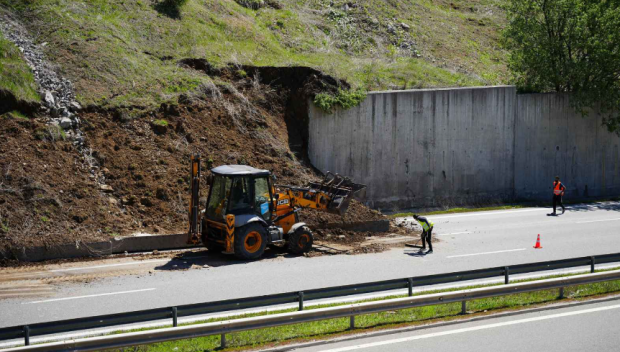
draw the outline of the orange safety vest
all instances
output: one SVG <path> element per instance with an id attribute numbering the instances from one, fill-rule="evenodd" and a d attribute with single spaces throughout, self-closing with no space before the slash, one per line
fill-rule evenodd
<path id="1" fill-rule="evenodd" d="M 561 185 L 561 182 L 557 182 L 557 184 L 554 180 L 554 195 L 560 195 L 564 192 L 560 189 Z"/>

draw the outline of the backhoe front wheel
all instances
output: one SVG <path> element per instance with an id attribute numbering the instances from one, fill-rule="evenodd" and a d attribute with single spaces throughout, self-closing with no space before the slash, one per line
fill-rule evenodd
<path id="1" fill-rule="evenodd" d="M 263 255 L 266 245 L 266 230 L 260 223 L 251 223 L 239 228 L 235 231 L 234 246 L 235 256 L 241 259 L 252 260 L 258 259 Z"/>
<path id="2" fill-rule="evenodd" d="M 309 228 L 305 226 L 303 226 L 295 230 L 289 237 L 288 242 L 288 251 L 293 254 L 300 254 L 308 252 L 312 248 L 313 240 L 313 235 Z"/>

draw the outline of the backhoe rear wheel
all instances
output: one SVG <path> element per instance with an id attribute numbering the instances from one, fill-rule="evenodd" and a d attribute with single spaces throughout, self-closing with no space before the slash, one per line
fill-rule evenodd
<path id="1" fill-rule="evenodd" d="M 267 238 L 265 228 L 259 223 L 251 223 L 239 228 L 235 231 L 234 246 L 235 256 L 241 259 L 250 260 L 259 259 L 263 254 L 266 246 Z"/>
<path id="2" fill-rule="evenodd" d="M 307 226 L 302 226 L 289 236 L 288 243 L 288 251 L 293 254 L 300 254 L 308 252 L 312 248 L 313 240 L 313 234 Z"/>

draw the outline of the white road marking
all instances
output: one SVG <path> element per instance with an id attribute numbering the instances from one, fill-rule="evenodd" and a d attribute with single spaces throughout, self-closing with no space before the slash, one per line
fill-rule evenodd
<path id="1" fill-rule="evenodd" d="M 93 269 L 102 268 L 122 266 L 133 265 L 138 265 L 150 263 L 163 262 L 168 262 L 172 259 L 159 259 L 157 260 L 149 260 L 130 262 L 124 263 L 110 264 L 95 266 L 82 267 L 74 268 L 59 269 L 49 270 L 51 272 L 55 272 L 76 271 Z"/>
<path id="2" fill-rule="evenodd" d="M 26 302 L 22 302 L 22 304 L 34 304 L 50 302 L 62 301 L 76 299 L 90 298 L 95 297 L 115 295 L 134 293 L 157 290 L 155 289 L 157 288 L 149 288 L 145 289 L 135 290 L 130 291 L 126 291 L 107 293 L 98 294 L 82 296 L 69 297 L 53 299 L 38 301 Z"/>
<path id="3" fill-rule="evenodd" d="M 428 218 L 431 220 L 451 218 L 468 217 L 474 216 L 495 215 L 509 214 L 518 213 L 528 212 L 541 211 L 548 211 L 548 208 L 537 208 L 533 209 L 514 210 L 502 211 L 484 211 L 472 213 L 452 215 L 438 216 L 429 215 Z"/>
<path id="4" fill-rule="evenodd" d="M 459 232 L 443 234 L 438 234 L 438 236 L 445 236 L 452 235 L 465 234 L 469 234 L 472 232 L 466 231 L 464 232 Z"/>
<path id="5" fill-rule="evenodd" d="M 620 220 L 620 218 L 614 218 L 612 219 L 595 220 L 589 221 L 575 222 L 578 224 L 590 223 L 599 222 L 612 221 L 616 221 Z"/>
<path id="6" fill-rule="evenodd" d="M 480 253 L 470 254 L 458 255 L 445 257 L 448 258 L 464 257 L 481 255 L 493 254 L 509 252 L 520 251 L 526 250 L 526 248 L 522 248 L 520 249 L 516 249 L 497 251 Z"/>
<path id="7" fill-rule="evenodd" d="M 547 320 L 565 317 L 597 312 L 615 309 L 619 309 L 620 305 L 612 305 L 614 306 L 609 306 L 555 314 L 504 322 L 484 325 L 458 329 L 408 337 L 363 344 L 359 344 L 354 346 L 350 346 L 320 351 L 323 352 L 342 352 L 387 345 L 437 337 L 489 329 L 527 323 Z"/>

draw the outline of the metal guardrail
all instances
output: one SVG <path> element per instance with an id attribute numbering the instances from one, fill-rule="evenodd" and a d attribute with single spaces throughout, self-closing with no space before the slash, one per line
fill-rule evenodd
<path id="1" fill-rule="evenodd" d="M 220 334 L 222 338 L 222 347 L 225 347 L 225 334 L 257 329 L 330 319 L 346 317 L 350 317 L 351 328 L 354 328 L 355 321 L 354 316 L 360 315 L 425 306 L 451 303 L 521 293 L 559 288 L 561 296 L 564 287 L 616 280 L 620 280 L 620 270 L 614 271 L 551 279 L 507 285 L 456 291 L 370 302 L 318 309 L 247 318 L 170 328 L 113 335 L 37 345 L 20 347 L 6 350 L 6 352 L 26 352 L 45 351 L 49 352 L 64 351 L 91 351 L 117 348 Z"/>
<path id="2" fill-rule="evenodd" d="M 299 303 L 299 311 L 303 311 L 305 301 L 327 298 L 333 298 L 351 295 L 380 292 L 408 288 L 410 297 L 413 293 L 414 287 L 504 276 L 506 285 L 510 282 L 510 275 L 576 267 L 589 265 L 594 273 L 595 264 L 600 264 L 614 262 L 620 262 L 620 253 L 584 257 L 516 265 L 432 275 L 381 281 L 277 294 L 169 307 L 73 319 L 9 327 L 0 329 L 0 341 L 9 339 L 24 338 L 25 345 L 30 345 L 30 337 L 98 328 L 147 322 L 156 320 L 171 319 L 173 327 L 177 327 L 177 318 L 205 314 L 291 303 Z"/>

